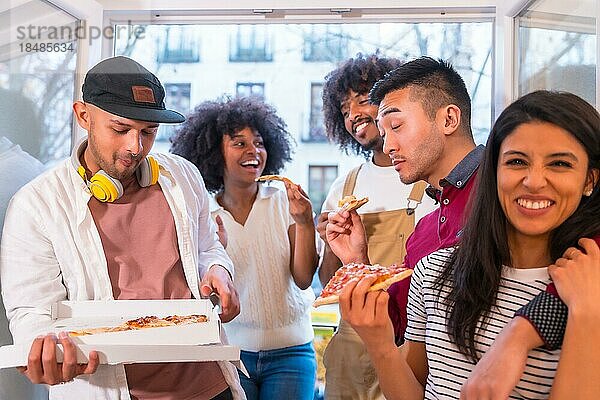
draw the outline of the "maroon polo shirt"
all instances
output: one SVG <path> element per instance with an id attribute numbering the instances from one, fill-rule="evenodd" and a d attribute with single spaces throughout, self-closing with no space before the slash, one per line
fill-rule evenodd
<path id="1" fill-rule="evenodd" d="M 407 241 L 405 263 L 406 267 L 413 268 L 420 259 L 435 251 L 456 245 L 462 233 L 463 217 L 470 194 L 475 184 L 475 173 L 481 160 L 485 146 L 479 145 L 463 158 L 448 175 L 448 176 L 440 181 L 441 191 L 431 187 L 427 188 L 426 193 L 440 204 L 439 208 L 422 218 L 417 224 L 414 231 Z M 388 290 L 390 297 L 389 312 L 394 328 L 397 344 L 403 343 L 407 322 L 407 307 L 410 279 L 406 279 L 392 285 Z"/>

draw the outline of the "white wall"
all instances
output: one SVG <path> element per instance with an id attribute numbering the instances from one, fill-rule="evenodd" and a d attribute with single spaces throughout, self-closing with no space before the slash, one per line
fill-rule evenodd
<path id="1" fill-rule="evenodd" d="M 88 27 L 103 27 L 103 22 L 104 10 L 102 5 L 98 2 L 94 0 L 46 0 L 69 13 L 75 17 L 85 22 Z M 101 60 L 102 48 L 102 38 L 95 40 L 80 40 L 78 43 L 78 49 L 77 72 L 75 82 L 75 97 L 81 99 L 81 89 L 86 71 L 92 66 Z M 72 143 L 74 143 L 87 134 L 73 121 Z"/>

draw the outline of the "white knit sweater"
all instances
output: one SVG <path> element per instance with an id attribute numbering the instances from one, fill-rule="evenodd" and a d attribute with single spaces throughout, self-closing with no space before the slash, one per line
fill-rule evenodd
<path id="1" fill-rule="evenodd" d="M 294 222 L 289 213 L 289 204 L 285 192 L 276 188 L 260 184 L 258 194 L 244 226 L 236 222 L 229 212 L 220 207 L 213 197 L 211 208 L 212 217 L 221 216 L 228 236 L 227 252 L 235 266 L 234 283 L 239 293 L 241 309 L 240 315 L 224 326 L 230 342 L 239 346 L 244 350 L 253 351 L 277 349 L 306 343 L 314 339 L 310 318 L 310 308 L 315 296 L 311 288 L 304 290 L 299 289 L 294 282 L 290 270 L 290 245 L 288 235 L 288 229 Z"/>

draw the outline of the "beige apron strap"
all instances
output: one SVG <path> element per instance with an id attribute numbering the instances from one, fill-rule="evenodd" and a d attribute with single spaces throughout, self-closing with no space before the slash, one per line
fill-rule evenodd
<path id="1" fill-rule="evenodd" d="M 354 190 L 358 174 L 363 164 L 362 164 L 350 171 L 346 177 L 343 190 L 342 197 L 348 196 L 352 194 Z"/>
<path id="2" fill-rule="evenodd" d="M 363 223 L 368 242 L 368 255 L 371 262 L 387 266 L 396 263 L 400 263 L 404 260 L 405 254 L 405 243 L 407 239 L 414 230 L 415 224 L 415 214 L 408 214 L 406 209 L 399 209 L 397 210 L 383 211 L 371 213 L 361 214 L 361 219 Z"/>
<path id="3" fill-rule="evenodd" d="M 413 214 L 415 210 L 422 201 L 425 190 L 427 186 L 427 182 L 423 181 L 419 181 L 414 183 L 411 191 L 408 197 L 407 202 L 407 212 L 409 215 Z"/>

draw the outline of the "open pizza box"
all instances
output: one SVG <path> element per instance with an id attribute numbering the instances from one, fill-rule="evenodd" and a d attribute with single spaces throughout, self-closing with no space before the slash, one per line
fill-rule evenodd
<path id="1" fill-rule="evenodd" d="M 206 322 L 183 325 L 147 328 L 116 332 L 96 333 L 89 335 L 72 337 L 78 348 L 78 362 L 85 363 L 90 350 L 97 350 L 102 364 L 172 362 L 215 361 L 231 361 L 242 370 L 239 347 L 227 345 L 221 342 L 221 322 L 209 299 L 199 300 L 121 300 L 99 301 L 65 301 L 54 304 L 51 311 L 53 323 L 50 331 L 75 331 L 89 328 L 112 327 L 120 325 L 127 321 L 147 316 L 164 317 L 174 315 L 180 316 L 202 314 L 209 318 Z M 5 368 L 26 365 L 31 343 L 0 347 L 0 368 Z M 58 345 L 57 356 L 62 360 L 62 351 Z"/>

